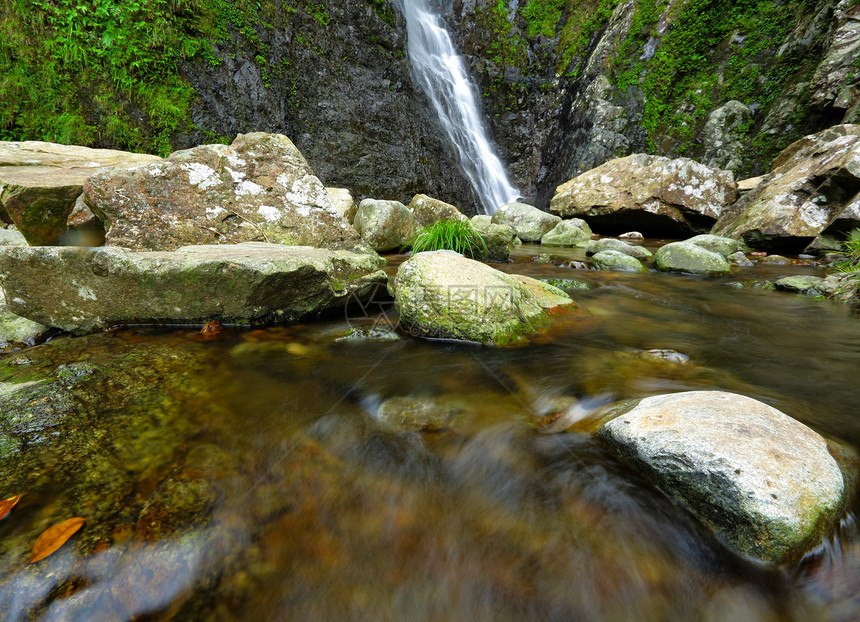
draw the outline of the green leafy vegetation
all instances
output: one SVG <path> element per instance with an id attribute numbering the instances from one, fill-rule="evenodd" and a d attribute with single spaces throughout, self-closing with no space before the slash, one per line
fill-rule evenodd
<path id="1" fill-rule="evenodd" d="M 389 0 L 368 0 L 377 15 L 387 24 L 393 27 L 396 23 L 396 18 L 392 8 L 389 6 Z"/>
<path id="2" fill-rule="evenodd" d="M 860 296 L 860 228 L 853 230 L 849 235 L 843 245 L 843 251 L 846 255 L 846 259 L 834 265 L 834 271 L 847 275 L 846 293 L 856 296 Z"/>
<path id="3" fill-rule="evenodd" d="M 413 253 L 437 250 L 452 250 L 474 259 L 485 259 L 488 254 L 488 248 L 483 238 L 471 225 L 468 221 L 452 220 L 442 220 L 422 229 L 411 242 Z"/>
<path id="4" fill-rule="evenodd" d="M 279 59 L 269 59 L 270 48 L 263 42 L 258 32 L 275 29 L 274 20 L 283 25 L 297 9 L 285 3 L 264 3 L 254 0 L 7 0 L 0 7 L 0 140 L 38 139 L 64 143 L 119 148 L 165 155 L 173 150 L 172 136 L 198 130 L 191 120 L 191 105 L 196 93 L 191 85 L 180 76 L 180 62 L 202 59 L 211 67 L 219 66 L 229 51 L 216 52 L 234 33 L 248 44 L 267 87 L 275 75 L 284 75 Z M 329 17 L 322 3 L 309 1 L 302 6 L 319 24 L 327 24 Z M 220 142 L 226 137 L 214 136 Z"/>

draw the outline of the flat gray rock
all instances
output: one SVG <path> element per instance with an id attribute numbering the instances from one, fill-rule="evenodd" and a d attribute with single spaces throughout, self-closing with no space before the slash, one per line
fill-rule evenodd
<path id="1" fill-rule="evenodd" d="M 211 245 L 183 247 L 174 252 L 136 252 L 120 248 L 30 247 L 10 248 L 0 255 L 0 284 L 5 288 L 9 311 L 45 325 L 80 334 L 91 332 L 117 324 L 140 323 L 200 323 L 216 318 L 229 323 L 267 323 L 289 321 L 344 305 L 352 298 L 369 296 L 375 286 L 387 284 L 387 277 L 379 267 L 381 260 L 377 255 L 261 243 L 247 243 L 236 245 Z"/>
<path id="2" fill-rule="evenodd" d="M 619 455 L 641 468 L 659 485 L 672 494 L 727 543 L 744 553 L 772 562 L 794 560 L 820 541 L 843 508 L 845 489 L 842 473 L 822 437 L 804 425 L 770 406 L 746 396 L 716 391 L 694 391 L 644 398 L 635 407 L 602 425 L 597 434 Z"/>

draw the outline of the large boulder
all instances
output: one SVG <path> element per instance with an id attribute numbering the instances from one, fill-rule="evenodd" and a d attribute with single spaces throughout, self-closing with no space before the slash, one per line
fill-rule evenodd
<path id="1" fill-rule="evenodd" d="M 712 230 L 714 234 L 740 239 L 752 246 L 780 251 L 800 251 L 815 241 L 819 236 L 840 239 L 843 233 L 860 225 L 860 125 L 843 125 L 833 127 L 795 142 L 778 155 L 771 172 L 760 185 L 742 197 L 734 207 L 723 215 Z"/>
<path id="2" fill-rule="evenodd" d="M 353 223 L 362 240 L 375 250 L 380 252 L 395 251 L 409 244 L 413 239 L 420 229 L 413 214 L 408 208 L 398 201 L 364 199 L 360 204 Z"/>
<path id="3" fill-rule="evenodd" d="M 664 245 L 656 253 L 654 259 L 655 265 L 659 271 L 674 272 L 712 276 L 722 276 L 731 274 L 730 265 L 724 256 L 688 242 L 675 242 Z"/>
<path id="4" fill-rule="evenodd" d="M 237 136 L 231 145 L 205 145 L 171 154 L 167 159 L 129 171 L 108 170 L 92 175 L 84 184 L 85 202 L 106 226 L 106 245 L 142 250 L 172 250 L 188 245 L 235 243 L 257 241 L 328 248 L 354 249 L 361 246 L 358 234 L 338 213 L 325 188 L 289 138 L 280 134 L 253 133 Z"/>
<path id="5" fill-rule="evenodd" d="M 550 211 L 565 217 L 576 217 L 585 219 L 593 229 L 611 232 L 620 232 L 635 229 L 651 235 L 685 235 L 708 231 L 721 215 L 725 207 L 736 200 L 737 188 L 732 173 L 704 165 L 687 158 L 672 159 L 644 154 L 635 154 L 623 158 L 612 160 L 580 175 L 558 187 L 550 205 Z"/>
<path id="6" fill-rule="evenodd" d="M 126 170 L 162 160 L 157 156 L 34 141 L 19 142 L 0 142 L 0 221 L 13 222 L 31 245 L 55 245 L 67 228 L 67 219 L 83 189 L 84 181 L 93 174 L 105 168 Z"/>
<path id="7" fill-rule="evenodd" d="M 385 273 L 378 269 L 381 259 L 374 254 L 260 243 L 182 247 L 174 252 L 137 252 L 115 247 L 88 249 L 69 247 L 30 247 L 10 248 L 0 254 L 0 281 L 7 294 L 7 303 L 11 312 L 42 324 L 81 334 L 124 323 L 184 323 L 203 322 L 216 318 L 228 323 L 263 323 L 289 321 L 344 305 L 351 299 L 369 296 L 375 286 L 387 283 Z"/>
<path id="8" fill-rule="evenodd" d="M 576 246 L 586 243 L 591 240 L 592 232 L 586 221 L 576 218 L 561 221 L 541 238 L 541 244 L 549 246 Z"/>
<path id="9" fill-rule="evenodd" d="M 523 242 L 539 243 L 544 235 L 553 229 L 561 222 L 561 218 L 543 211 L 533 206 L 522 203 L 514 202 L 501 205 L 492 216 L 492 224 L 506 224 L 512 226 L 517 233 L 518 238 Z"/>
<path id="10" fill-rule="evenodd" d="M 456 206 L 450 204 L 423 194 L 415 195 L 407 207 L 412 212 L 415 219 L 419 226 L 425 227 L 442 220 L 468 220 L 468 217 L 461 213 Z"/>
<path id="11" fill-rule="evenodd" d="M 815 432 L 780 411 L 749 397 L 717 391 L 695 391 L 650 397 L 618 410 L 623 413 L 602 425 L 597 434 L 619 455 L 641 469 L 662 488 L 674 496 L 729 545 L 742 552 L 770 562 L 794 560 L 820 541 L 843 508 L 846 492 L 841 469 L 828 450 L 827 442 Z"/>
<path id="12" fill-rule="evenodd" d="M 503 345 L 522 341 L 526 335 L 548 322 L 546 310 L 573 304 L 569 296 L 562 291 L 545 283 L 528 277 L 506 274 L 451 251 L 435 251 L 416 254 L 400 266 L 394 280 L 395 304 L 403 327 L 415 336 L 473 341 L 489 345 Z"/>

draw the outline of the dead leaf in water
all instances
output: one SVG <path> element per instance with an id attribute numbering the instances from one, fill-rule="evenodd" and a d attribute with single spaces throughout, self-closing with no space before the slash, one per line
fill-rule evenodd
<path id="1" fill-rule="evenodd" d="M 47 557 L 57 550 L 75 533 L 81 528 L 86 519 L 81 517 L 75 517 L 61 522 L 45 530 L 37 539 L 34 545 L 32 553 L 28 563 L 34 563 Z"/>
<path id="2" fill-rule="evenodd" d="M 200 331 L 193 336 L 193 339 L 200 341 L 206 341 L 222 339 L 224 337 L 225 329 L 218 319 L 216 319 L 204 324 Z"/>
<path id="3" fill-rule="evenodd" d="M 17 495 L 0 501 L 0 519 L 4 518 L 18 502 L 22 498 L 22 493 Z"/>

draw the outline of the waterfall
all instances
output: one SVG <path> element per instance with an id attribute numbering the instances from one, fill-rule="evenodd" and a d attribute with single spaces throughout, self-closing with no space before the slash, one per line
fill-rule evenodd
<path id="1" fill-rule="evenodd" d="M 485 213 L 492 215 L 501 204 L 516 200 L 520 193 L 512 185 L 487 136 L 480 117 L 474 88 L 467 71 L 439 17 L 429 11 L 424 0 L 403 0 L 408 34 L 408 53 L 413 75 L 432 102 L 448 137 L 456 149 L 463 169 L 476 192 Z"/>

